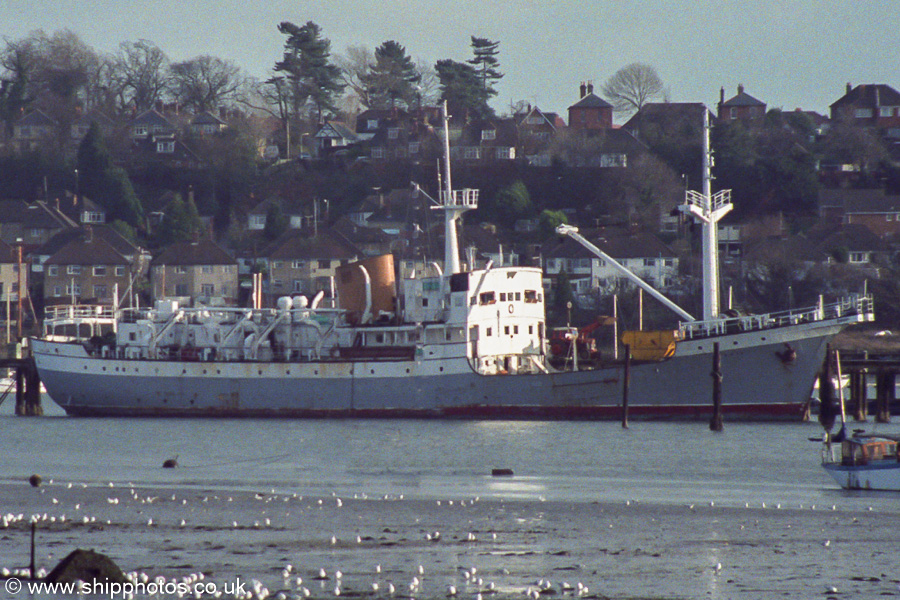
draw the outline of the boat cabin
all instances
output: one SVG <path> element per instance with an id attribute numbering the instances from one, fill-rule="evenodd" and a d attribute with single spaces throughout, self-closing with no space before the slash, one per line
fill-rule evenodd
<path id="1" fill-rule="evenodd" d="M 842 442 L 842 465 L 849 466 L 859 466 L 887 460 L 898 461 L 897 440 L 866 436 L 846 439 Z"/>

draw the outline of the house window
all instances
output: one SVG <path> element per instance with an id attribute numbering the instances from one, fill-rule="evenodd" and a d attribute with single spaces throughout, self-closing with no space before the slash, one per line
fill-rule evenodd
<path id="1" fill-rule="evenodd" d="M 643 259 L 643 265 L 646 267 L 652 267 L 656 266 L 656 260 L 654 259 L 647 258 Z"/>
<path id="2" fill-rule="evenodd" d="M 499 160 L 511 160 L 515 158 L 515 148 L 511 147 L 497 147 L 496 150 L 496 158 Z"/>
<path id="3" fill-rule="evenodd" d="M 420 143 L 418 142 L 411 142 L 409 145 L 409 154 L 417 154 L 419 151 L 420 147 Z"/>
<path id="4" fill-rule="evenodd" d="M 854 263 L 869 263 L 869 256 L 867 252 L 851 252 L 849 255 L 849 262 Z"/>
<path id="5" fill-rule="evenodd" d="M 866 108 L 857 108 L 854 113 L 855 117 L 861 119 L 871 118 L 873 115 L 872 109 Z"/>
<path id="6" fill-rule="evenodd" d="M 674 266 L 674 259 L 664 259 L 664 266 L 668 268 L 673 268 Z"/>
<path id="7" fill-rule="evenodd" d="M 496 130 L 492 129 L 484 129 L 481 133 L 481 140 L 496 140 Z"/>
<path id="8" fill-rule="evenodd" d="M 880 117 L 889 117 L 893 116 L 894 107 L 880 107 L 880 112 L 879 110 Z"/>
<path id="9" fill-rule="evenodd" d="M 79 265 L 68 265 L 67 268 L 67 274 L 70 275 L 80 275 L 81 273 L 81 266 Z"/>
<path id="10" fill-rule="evenodd" d="M 543 123 L 543 119 L 541 116 L 531 115 L 533 116 L 529 116 L 526 120 L 527 125 L 539 125 Z"/>
<path id="11" fill-rule="evenodd" d="M 374 147 L 376 148 L 372 148 L 372 158 L 375 159 L 382 159 L 384 156 L 384 149 L 380 147 Z"/>
<path id="12" fill-rule="evenodd" d="M 372 130 L 377 129 L 378 125 L 378 120 L 376 119 L 368 119 L 367 122 L 367 128 L 368 130 Z"/>
<path id="13" fill-rule="evenodd" d="M 318 267 L 318 269 L 330 269 L 331 265 L 331 261 L 329 260 L 319 260 L 317 261 Z"/>
<path id="14" fill-rule="evenodd" d="M 302 280 L 296 279 L 293 282 L 292 291 L 295 293 L 302 293 L 303 291 Z"/>
<path id="15" fill-rule="evenodd" d="M 30 236 L 36 238 L 41 236 L 41 229 L 36 228 L 32 228 L 31 230 L 30 228 Z"/>
<path id="16" fill-rule="evenodd" d="M 283 261 L 273 261 L 272 266 L 273 269 L 279 269 L 283 267 Z"/>
<path id="17" fill-rule="evenodd" d="M 80 284 L 76 283 L 73 285 L 67 285 L 65 291 L 66 295 L 70 295 L 79 296 L 81 295 L 81 291 Z"/>
<path id="18" fill-rule="evenodd" d="M 272 287 L 276 289 L 281 289 L 283 285 L 283 281 L 280 279 L 273 279 L 272 282 Z"/>
<path id="19" fill-rule="evenodd" d="M 292 261 L 292 268 L 295 269 L 301 269 L 305 267 L 305 261 L 301 260 L 296 260 Z"/>
<path id="20" fill-rule="evenodd" d="M 206 296 L 212 296 L 214 293 L 214 284 L 201 284 L 201 295 Z"/>
<path id="21" fill-rule="evenodd" d="M 474 160 L 480 159 L 481 155 L 481 147 L 465 147 L 463 154 L 463 159 Z"/>
<path id="22" fill-rule="evenodd" d="M 107 275 L 107 267 L 104 265 L 97 265 L 93 267 L 93 275 L 98 277 Z"/>
<path id="23" fill-rule="evenodd" d="M 53 287 L 53 296 L 56 297 L 60 297 L 62 294 L 62 290 L 61 286 L 58 286 L 58 285 Z"/>
<path id="24" fill-rule="evenodd" d="M 625 154 L 602 154 L 600 164 L 601 167 L 627 167 L 627 158 Z"/>
<path id="25" fill-rule="evenodd" d="M 101 299 L 106 298 L 107 290 L 107 285 L 94 285 L 93 288 L 93 297 L 97 299 Z"/>
<path id="26" fill-rule="evenodd" d="M 175 296 L 188 296 L 188 285 L 185 283 L 179 283 L 175 285 Z"/>
<path id="27" fill-rule="evenodd" d="M 737 117 L 737 109 L 733 107 L 731 108 L 730 109 L 730 119 L 736 119 Z"/>
<path id="28" fill-rule="evenodd" d="M 52 266 L 48 266 L 48 273 L 47 271 L 48 276 L 54 277 L 58 275 L 58 269 L 57 265 L 50 265 Z"/>
<path id="29" fill-rule="evenodd" d="M 82 216 L 82 221 L 85 223 L 101 223 L 105 222 L 103 213 L 86 211 Z"/>
<path id="30" fill-rule="evenodd" d="M 266 215 L 250 215 L 249 224 L 251 229 L 262 229 L 265 227 L 266 219 Z"/>
<path id="31" fill-rule="evenodd" d="M 145 137 L 148 133 L 148 129 L 146 125 L 134 125 L 133 132 L 134 136 L 139 137 Z"/>
<path id="32" fill-rule="evenodd" d="M 214 267 L 211 265 L 203 265 L 201 268 L 201 273 L 206 274 L 213 274 L 214 272 Z"/>
<path id="33" fill-rule="evenodd" d="M 157 141 L 157 153 L 168 153 L 166 154 L 174 153 L 175 147 L 175 142 L 170 140 L 171 141 Z"/>
<path id="34" fill-rule="evenodd" d="M 175 266 L 174 271 L 177 274 L 185 274 L 189 273 L 187 267 L 182 265 L 183 266 Z"/>
<path id="35" fill-rule="evenodd" d="M 120 277 L 126 276 L 125 275 L 125 267 L 123 266 L 116 266 L 115 269 L 115 276 Z"/>
<path id="36" fill-rule="evenodd" d="M 399 128 L 390 128 L 388 131 L 388 139 L 397 139 L 399 135 Z"/>

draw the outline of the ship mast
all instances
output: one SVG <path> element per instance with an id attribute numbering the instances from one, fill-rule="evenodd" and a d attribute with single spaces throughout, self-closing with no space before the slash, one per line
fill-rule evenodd
<path id="1" fill-rule="evenodd" d="M 711 189 L 713 160 L 710 145 L 710 133 L 709 110 L 703 105 L 703 178 L 702 193 L 687 189 L 685 203 L 680 206 L 681 211 L 693 215 L 696 220 L 702 223 L 703 289 L 703 320 L 717 319 L 719 315 L 719 275 L 718 252 L 718 221 L 733 208 L 731 201 L 731 190 L 721 190 L 712 195 Z"/>
<path id="2" fill-rule="evenodd" d="M 440 194 L 441 203 L 436 208 L 444 210 L 445 226 L 445 246 L 444 269 L 445 276 L 461 272 L 456 222 L 463 212 L 477 208 L 478 190 L 472 189 L 465 189 L 454 191 L 452 187 L 450 162 L 449 119 L 446 100 L 444 101 L 442 111 L 444 126 L 444 189 Z M 469 265 L 470 270 L 473 265 Z"/>

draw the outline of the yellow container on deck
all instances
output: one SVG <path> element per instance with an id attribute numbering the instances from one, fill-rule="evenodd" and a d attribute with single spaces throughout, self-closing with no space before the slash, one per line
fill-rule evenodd
<path id="1" fill-rule="evenodd" d="M 631 355 L 634 360 L 645 361 L 661 360 L 674 355 L 676 344 L 681 338 L 678 330 L 659 330 L 657 331 L 627 331 L 622 334 L 622 343 L 630 346 Z"/>

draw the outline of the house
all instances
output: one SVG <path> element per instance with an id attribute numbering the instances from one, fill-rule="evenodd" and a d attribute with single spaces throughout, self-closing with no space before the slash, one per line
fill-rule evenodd
<path id="1" fill-rule="evenodd" d="M 367 149 L 369 158 L 373 161 L 407 160 L 415 163 L 430 162 L 443 155 L 443 140 L 438 136 L 430 122 L 424 119 L 416 119 L 401 111 L 394 111 L 395 115 L 383 117 L 378 120 L 380 126 L 373 132 L 359 135 L 366 137 L 361 145 Z M 365 121 L 357 119 L 358 124 Z"/>
<path id="2" fill-rule="evenodd" d="M 651 233 L 632 231 L 615 228 L 602 228 L 598 230 L 584 232 L 583 236 L 624 267 L 657 289 L 664 289 L 675 284 L 678 276 L 679 259 L 672 249 Z M 555 280 L 561 272 L 566 271 L 579 302 L 589 305 L 598 295 L 612 292 L 620 283 L 628 280 L 606 261 L 596 256 L 572 238 L 566 237 L 558 243 L 545 247 L 543 257 L 546 288 L 552 288 Z"/>
<path id="3" fill-rule="evenodd" d="M 720 88 L 720 100 L 718 104 L 718 122 L 740 121 L 745 123 L 749 122 L 762 120 L 766 113 L 766 104 L 750 95 L 746 93 L 743 84 L 739 84 L 737 88 L 737 95 L 731 98 L 726 101 L 724 87 Z"/>
<path id="4" fill-rule="evenodd" d="M 154 109 L 149 109 L 134 118 L 130 124 L 130 135 L 133 140 L 144 139 L 152 139 L 159 136 L 163 137 L 172 136 L 177 133 L 177 127 L 160 113 Z"/>
<path id="5" fill-rule="evenodd" d="M 861 84 L 853 87 L 848 82 L 844 96 L 830 105 L 831 120 L 836 121 L 842 121 L 877 129 L 885 138 L 900 139 L 900 92 L 885 84 Z"/>
<path id="6" fill-rule="evenodd" d="M 43 295 L 45 305 L 76 303 L 101 303 L 108 304 L 121 302 L 133 279 L 132 266 L 128 259 L 120 253 L 103 237 L 93 235 L 93 229 L 88 227 L 64 244 L 43 262 Z"/>
<path id="7" fill-rule="evenodd" d="M 461 130 L 459 136 L 451 146 L 450 151 L 450 159 L 468 162 L 484 162 L 511 161 L 516 159 L 516 150 L 519 144 L 518 139 L 518 133 L 515 120 L 511 118 L 504 119 L 498 118 L 494 119 L 474 120 L 465 124 Z"/>
<path id="8" fill-rule="evenodd" d="M 702 178 L 702 167 L 704 112 L 711 113 L 703 103 L 688 103 L 664 102 L 662 103 L 647 103 L 628 120 L 622 127 L 650 149 L 657 156 L 668 164 L 675 173 L 686 177 L 688 185 L 698 185 Z"/>
<path id="9" fill-rule="evenodd" d="M 105 225 L 85 225 L 80 227 L 66 229 L 56 234 L 47 242 L 29 253 L 32 273 L 38 278 L 45 272 L 45 264 L 48 259 L 70 243 L 90 236 L 94 238 L 103 240 L 128 261 L 129 271 L 133 277 L 137 278 L 145 276 L 151 257 L 147 251 L 131 242 L 125 238 L 113 228 Z"/>
<path id="10" fill-rule="evenodd" d="M 28 291 L 28 273 L 22 262 L 23 258 L 19 256 L 19 249 L 0 240 L 0 320 L 7 321 L 7 306 L 12 314 L 17 310 L 20 289 Z"/>
<path id="11" fill-rule="evenodd" d="M 332 153 L 338 150 L 345 149 L 360 142 L 360 137 L 349 126 L 342 122 L 333 120 L 326 122 L 314 135 L 315 142 L 314 151 L 310 152 L 311 148 L 304 146 L 302 142 L 304 136 L 301 136 L 301 158 L 312 156 L 321 157 Z"/>
<path id="12" fill-rule="evenodd" d="M 40 110 L 33 110 L 13 124 L 13 141 L 19 149 L 34 149 L 55 138 L 58 134 L 58 123 L 46 114 Z"/>
<path id="13" fill-rule="evenodd" d="M 204 111 L 194 117 L 190 123 L 190 132 L 196 135 L 212 135 L 225 130 L 228 125 L 224 120 L 213 114 L 208 111 Z"/>
<path id="14" fill-rule="evenodd" d="M 311 298 L 320 291 L 325 291 L 325 298 L 332 302 L 335 296 L 333 279 L 338 267 L 361 258 L 363 253 L 341 234 L 325 228 L 320 228 L 315 231 L 309 229 L 289 231 L 271 244 L 265 252 L 265 259 L 269 278 L 264 284 L 264 293 L 272 299 L 271 306 L 277 297 L 287 295 L 304 294 Z"/>
<path id="15" fill-rule="evenodd" d="M 86 113 L 79 113 L 71 125 L 70 130 L 70 136 L 72 143 L 77 146 L 84 138 L 87 134 L 92 123 L 95 123 L 104 134 L 108 134 L 114 129 L 114 123 L 107 115 L 97 110 L 93 110 Z"/>
<path id="16" fill-rule="evenodd" d="M 237 261 L 213 241 L 208 239 L 200 239 L 192 241 L 178 242 L 166 247 L 153 259 L 150 270 L 151 282 L 151 295 L 153 299 L 176 299 L 183 305 L 236 306 L 238 297 L 238 266 Z"/>
<path id="17" fill-rule="evenodd" d="M 54 235 L 65 229 L 77 227 L 77 224 L 58 209 L 50 206 L 46 202 L 38 201 L 28 203 L 21 200 L 0 200 L 0 239 L 8 244 L 14 244 L 19 239 L 29 248 L 37 247 L 45 243 Z"/>
<path id="18" fill-rule="evenodd" d="M 610 169 L 624 169 L 636 163 L 638 157 L 648 152 L 648 148 L 625 129 L 599 129 L 580 131 L 574 131 L 569 127 L 566 134 L 554 148 L 554 158 L 567 165 L 575 167 Z"/>
<path id="19" fill-rule="evenodd" d="M 570 129 L 579 131 L 611 129 L 613 108 L 611 104 L 593 93 L 593 83 L 582 83 L 580 87 L 580 100 L 568 108 L 569 124 Z"/>
<path id="20" fill-rule="evenodd" d="M 73 222 L 80 225 L 89 225 L 103 224 L 107 222 L 107 210 L 86 196 L 82 195 L 77 195 L 67 190 L 62 193 L 63 197 L 56 200 L 55 207 Z"/>
<path id="21" fill-rule="evenodd" d="M 514 117 L 517 127 L 518 155 L 525 158 L 529 165 L 546 167 L 551 165 L 551 156 L 550 147 L 558 132 L 565 129 L 565 123 L 556 113 L 542 112 L 537 106 L 533 107 L 529 105 L 526 111 Z"/>
<path id="22" fill-rule="evenodd" d="M 820 223 L 808 230 L 806 236 L 813 243 L 815 248 L 827 257 L 827 262 L 845 263 L 855 266 L 864 268 L 880 266 L 888 257 L 888 246 L 881 238 L 868 227 L 862 224 L 831 225 Z"/>
<path id="23" fill-rule="evenodd" d="M 891 238 L 900 235 L 900 195 L 888 195 L 884 189 L 863 189 L 840 188 L 836 189 L 823 189 L 818 192 L 819 217 L 825 222 L 834 224 L 839 223 L 847 225 L 864 225 L 875 234 L 883 238 Z"/>

